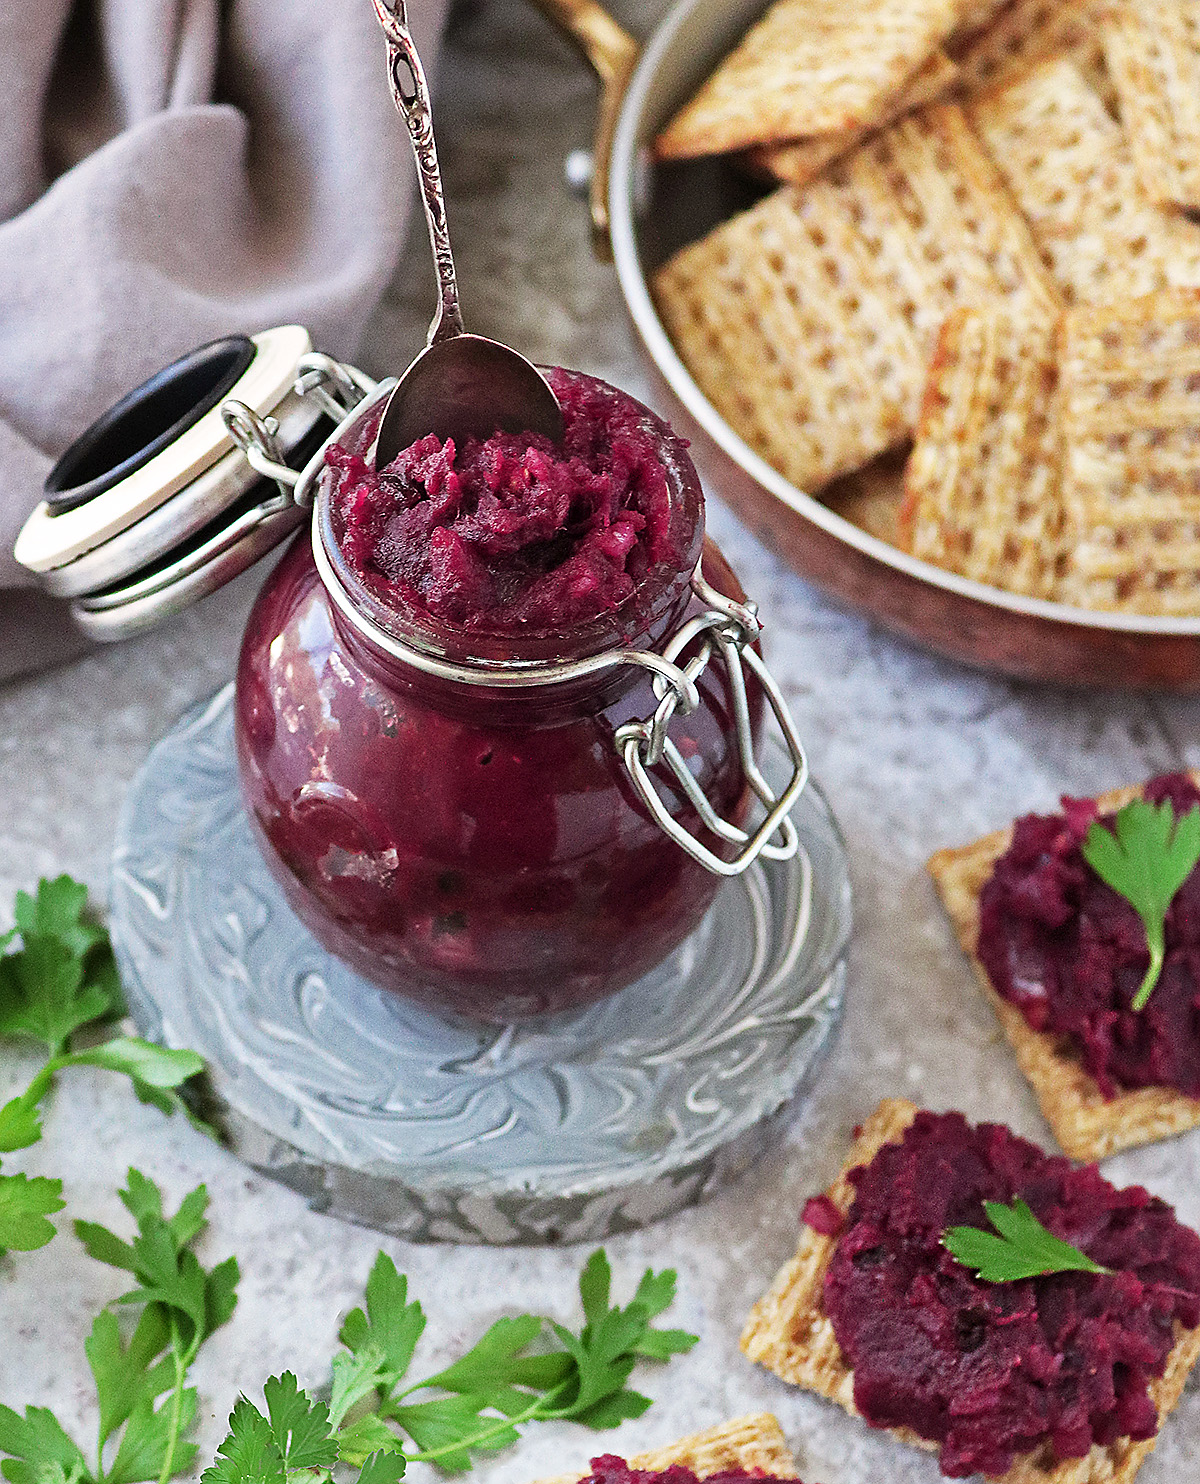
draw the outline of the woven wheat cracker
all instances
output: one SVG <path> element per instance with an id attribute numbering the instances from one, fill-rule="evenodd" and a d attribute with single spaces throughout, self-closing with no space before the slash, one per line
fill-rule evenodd
<path id="1" fill-rule="evenodd" d="M 1125 1149 L 1161 1140 L 1200 1125 L 1200 1101 L 1168 1088 L 1147 1088 L 1123 1091 L 1109 1100 L 1060 1038 L 1032 1028 L 1019 1008 L 998 995 L 976 953 L 979 928 L 979 898 L 998 858 L 1009 848 L 1013 834 L 1011 826 L 960 848 L 941 850 L 927 864 L 957 937 L 1061 1148 L 1073 1158 L 1086 1161 L 1101 1159 Z M 1138 786 L 1103 793 L 1096 801 L 1103 813 L 1113 812 L 1142 793 Z"/>
<path id="2" fill-rule="evenodd" d="M 928 376 L 917 434 L 905 477 L 905 499 L 898 530 L 900 544 L 915 555 L 966 577 L 1035 597 L 1050 598 L 1056 595 L 1063 556 L 1061 453 L 1056 394 L 1055 323 L 1049 316 L 1028 321 L 1002 307 L 983 310 L 961 309 L 952 313 L 942 330 Z"/>
<path id="3" fill-rule="evenodd" d="M 957 22 L 964 0 L 866 0 L 850 7 L 842 0 L 778 0 L 668 125 L 655 144 L 662 158 L 682 158 L 724 152 L 749 146 L 868 127 L 879 120 Z"/>
<path id="4" fill-rule="evenodd" d="M 749 153 L 748 163 L 755 169 L 785 183 L 804 185 L 818 176 L 829 164 L 845 155 L 861 141 L 869 129 L 861 127 L 771 145 L 755 146 Z M 936 100 L 950 88 L 957 78 L 959 69 L 940 48 L 921 68 L 879 120 L 880 127 Z"/>
<path id="5" fill-rule="evenodd" d="M 667 329 L 702 391 L 746 442 L 801 488 L 817 488 L 905 440 L 915 424 L 926 362 L 938 327 L 954 303 L 1011 295 L 1018 306 L 1053 303 L 1053 290 L 1028 231 L 958 109 L 940 107 L 910 117 L 879 136 L 824 178 L 801 190 L 786 187 L 673 257 L 655 278 L 656 297 Z"/>
<path id="6" fill-rule="evenodd" d="M 700 1479 L 726 1471 L 760 1472 L 777 1478 L 795 1478 L 796 1466 L 776 1418 L 771 1413 L 758 1413 L 742 1417 L 672 1443 L 631 1457 L 628 1461 L 632 1469 L 659 1472 L 678 1464 L 687 1468 Z M 585 1471 L 539 1480 L 536 1484 L 577 1484 L 588 1476 Z"/>
<path id="7" fill-rule="evenodd" d="M 1200 284 L 1200 227 L 1150 201 L 1142 191 L 1125 136 L 1074 64 L 1058 61 L 1042 64 L 1014 84 L 973 104 L 970 115 L 978 132 L 1002 170 L 1016 200 L 1027 217 L 1066 300 L 1071 303 L 1102 303 L 1147 294 L 1169 286 Z"/>
<path id="8" fill-rule="evenodd" d="M 1063 321 L 1061 337 L 1064 455 L 1063 491 L 1072 548 L 1064 576 L 1064 597 L 1082 606 L 1148 614 L 1187 616 L 1200 614 L 1200 290 L 1179 288 L 1118 305 L 1071 311 Z"/>
<path id="9" fill-rule="evenodd" d="M 1015 0 L 995 15 L 991 25 L 970 35 L 965 27 L 947 45 L 960 68 L 962 89 L 969 95 L 994 90 L 1017 79 L 1036 64 L 1056 58 L 1072 61 L 1115 114 L 1116 94 L 1106 69 L 1101 29 L 1108 0 Z"/>
<path id="10" fill-rule="evenodd" d="M 1120 114 L 1143 187 L 1153 201 L 1200 208 L 1200 9 L 1194 0 L 1123 0 L 1104 30 L 1105 58 L 1119 98 Z"/>
<path id="11" fill-rule="evenodd" d="M 827 179 L 843 192 L 858 231 L 917 334 L 921 355 L 917 394 L 940 327 L 950 312 L 959 305 L 985 305 L 1004 298 L 1014 314 L 1034 317 L 1057 312 L 1060 300 L 1031 234 L 995 166 L 957 105 L 936 105 L 906 118 L 874 137 L 830 171 Z"/>
<path id="12" fill-rule="evenodd" d="M 854 1415 L 853 1372 L 848 1368 L 824 1309 L 823 1282 L 838 1239 L 822 1236 L 804 1225 L 796 1254 L 779 1272 L 767 1293 L 754 1305 L 741 1338 L 742 1351 L 786 1381 L 819 1394 Z M 1105 1447 L 1094 1445 L 1084 1458 L 1054 1463 L 1043 1449 L 1020 1459 L 998 1480 L 998 1484 L 1130 1484 L 1158 1437 L 1139 1443 L 1123 1438 Z M 849 1211 L 855 1193 L 847 1177 L 850 1170 L 869 1163 L 884 1144 L 900 1141 L 919 1110 L 908 1100 L 885 1099 L 863 1125 L 837 1179 L 826 1194 L 843 1215 Z M 1158 1410 L 1160 1427 L 1178 1402 L 1190 1370 L 1200 1354 L 1200 1329 L 1179 1332 L 1163 1375 L 1150 1381 L 1148 1391 Z M 897 1439 L 930 1450 L 936 1446 L 905 1429 L 891 1429 Z"/>
<path id="13" fill-rule="evenodd" d="M 819 181 L 802 194 L 787 187 L 677 255 L 655 278 L 656 298 L 669 334 L 705 395 L 747 443 L 800 487 L 820 485 L 906 437 L 914 391 L 912 368 L 920 359 L 913 332 L 877 275 L 836 190 Z"/>

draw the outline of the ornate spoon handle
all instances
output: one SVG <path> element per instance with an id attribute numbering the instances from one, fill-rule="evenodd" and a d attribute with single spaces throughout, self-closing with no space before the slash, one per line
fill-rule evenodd
<path id="1" fill-rule="evenodd" d="M 439 304 L 427 337 L 428 346 L 464 333 L 433 127 L 431 99 L 422 64 L 407 24 L 405 0 L 373 0 L 375 10 L 388 42 L 388 73 L 393 99 L 408 128 L 416 160 L 428 230 L 439 284 Z"/>

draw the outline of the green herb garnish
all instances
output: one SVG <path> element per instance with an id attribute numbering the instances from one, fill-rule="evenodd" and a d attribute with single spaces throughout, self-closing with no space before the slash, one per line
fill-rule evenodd
<path id="1" fill-rule="evenodd" d="M 107 1309 L 96 1317 L 85 1350 L 96 1388 L 99 1416 L 95 1463 L 91 1464 L 48 1408 L 28 1406 L 23 1417 L 8 1406 L 0 1406 L 0 1453 L 7 1454 L 0 1471 L 13 1484 L 161 1484 L 192 1466 L 197 1449 L 184 1439 L 196 1412 L 197 1392 L 186 1384 L 189 1370 L 203 1342 L 231 1317 L 236 1303 L 237 1263 L 232 1257 L 206 1272 L 190 1248 L 206 1227 L 207 1196 L 203 1184 L 191 1192 L 172 1216 L 165 1216 L 158 1186 L 132 1168 L 120 1197 L 136 1223 L 137 1233 L 129 1242 L 100 1225 L 76 1221 L 76 1230 L 92 1257 L 133 1274 L 137 1286 L 117 1301 L 141 1310 L 126 1338 L 116 1315 Z"/>
<path id="2" fill-rule="evenodd" d="M 36 1144 L 42 1133 L 38 1106 L 51 1089 L 56 1073 L 73 1066 L 93 1065 L 128 1076 L 138 1097 L 169 1113 L 183 1106 L 175 1089 L 204 1068 L 202 1059 L 193 1052 L 168 1050 L 139 1039 L 120 1035 L 80 1049 L 70 1049 L 74 1037 L 86 1027 L 110 1025 L 125 1013 L 116 966 L 106 931 L 85 916 L 87 888 L 66 875 L 39 882 L 36 897 L 19 891 L 14 904 L 15 927 L 0 939 L 0 1034 L 42 1042 L 48 1054 L 45 1062 L 23 1094 L 0 1107 L 0 1156 Z M 56 1231 L 49 1217 L 63 1208 L 61 1180 L 0 1172 L 0 1249 L 31 1250 L 49 1243 Z M 4 953 L 20 937 L 20 948 Z"/>
<path id="3" fill-rule="evenodd" d="M 339 1464 L 360 1469 L 359 1484 L 395 1484 L 411 1462 L 430 1462 L 450 1473 L 470 1469 L 472 1452 L 494 1452 L 516 1442 L 520 1425 L 534 1421 L 570 1419 L 601 1430 L 642 1414 L 651 1401 L 625 1384 L 639 1358 L 662 1360 L 691 1349 L 698 1337 L 679 1330 L 653 1328 L 651 1321 L 674 1300 L 676 1273 L 646 1271 L 631 1303 L 621 1308 L 610 1303 L 611 1269 L 601 1249 L 590 1257 L 579 1280 L 586 1323 L 578 1333 L 533 1314 L 497 1320 L 469 1351 L 450 1366 L 421 1381 L 406 1380 L 426 1320 L 420 1303 L 408 1301 L 407 1282 L 384 1253 L 379 1255 L 366 1285 L 366 1306 L 349 1314 L 339 1334 L 345 1349 L 333 1359 L 330 1403 L 311 1400 L 288 1372 L 264 1385 L 265 1415 L 243 1395 L 236 1404 L 216 1463 L 202 1475 L 202 1484 L 282 1484 L 299 1471 L 325 1482 Z"/>
<path id="4" fill-rule="evenodd" d="M 1165 951 L 1164 930 L 1165 916 L 1174 897 L 1200 859 L 1200 806 L 1194 805 L 1178 822 L 1169 800 L 1156 805 L 1137 798 L 1116 812 L 1113 831 L 1093 820 L 1081 847 L 1084 859 L 1105 883 L 1131 903 L 1140 915 L 1145 926 L 1150 957 L 1149 968 L 1130 1006 L 1135 1011 L 1143 1010 L 1158 980 L 1163 966 Z"/>
<path id="5" fill-rule="evenodd" d="M 344 1348 L 333 1360 L 328 1402 L 308 1397 L 290 1371 L 264 1384 L 265 1414 L 242 1395 L 230 1416 L 230 1432 L 203 1478 L 206 1484 L 323 1484 L 356 1476 L 359 1484 L 397 1484 L 410 1462 L 429 1462 L 448 1472 L 468 1470 L 474 1454 L 497 1451 L 516 1441 L 525 1422 L 569 1419 L 600 1430 L 641 1415 L 652 1403 L 625 1384 L 640 1359 L 663 1361 L 691 1349 L 698 1337 L 652 1323 L 675 1300 L 676 1274 L 647 1270 L 627 1306 L 612 1304 L 610 1263 L 601 1249 L 588 1259 L 579 1282 L 585 1322 L 578 1333 L 537 1314 L 500 1319 L 454 1364 L 420 1381 L 407 1376 L 426 1318 L 390 1258 L 380 1252 L 367 1282 L 365 1308 L 350 1312 L 339 1334 Z M 116 1302 L 141 1311 L 132 1325 L 108 1310 L 97 1317 L 84 1347 L 96 1386 L 100 1421 L 93 1463 L 46 1407 L 0 1408 L 0 1475 L 14 1484 L 161 1484 L 192 1469 L 197 1448 L 186 1439 L 198 1402 L 187 1375 L 203 1343 L 233 1315 L 239 1272 L 233 1257 L 206 1271 L 191 1248 L 206 1226 L 207 1194 L 200 1185 L 167 1217 L 157 1185 L 132 1169 L 121 1198 L 138 1228 L 130 1241 L 95 1223 L 77 1221 L 74 1229 L 93 1258 L 132 1273 L 136 1285 Z M 15 929 L 0 938 L 0 1035 L 22 1035 L 44 1043 L 48 1058 L 24 1094 L 0 1108 L 0 1154 L 28 1147 L 42 1137 L 38 1108 L 58 1071 L 73 1065 L 96 1065 L 128 1075 L 138 1096 L 168 1111 L 183 1106 L 175 1088 L 202 1068 L 200 1057 L 120 1036 L 71 1049 L 72 1038 L 85 1027 L 108 1024 L 125 1013 L 111 949 L 104 931 L 85 918 L 86 889 L 66 876 L 40 883 L 36 898 L 18 894 Z M 62 1208 L 60 1180 L 0 1173 L 0 1247 L 33 1249 L 55 1235 L 48 1216 Z"/>
<path id="6" fill-rule="evenodd" d="M 1000 1283 L 1061 1272 L 1078 1271 L 1101 1274 L 1110 1271 L 1075 1247 L 1052 1234 L 1037 1218 L 1024 1200 L 1016 1198 L 1011 1206 L 989 1201 L 984 1203 L 985 1212 L 996 1232 L 965 1226 L 948 1228 L 942 1242 L 958 1262 L 975 1271 L 982 1281 Z"/>

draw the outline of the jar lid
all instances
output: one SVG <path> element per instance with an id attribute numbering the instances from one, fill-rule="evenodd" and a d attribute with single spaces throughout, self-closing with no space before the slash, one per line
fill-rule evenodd
<path id="1" fill-rule="evenodd" d="M 306 396 L 299 382 L 313 350 L 305 328 L 285 325 L 251 337 L 237 334 L 202 346 L 161 370 L 106 411 L 67 449 L 45 480 L 45 496 L 19 534 L 13 553 L 51 595 L 71 599 L 73 618 L 91 638 L 120 639 L 156 623 L 227 582 L 268 552 L 307 518 L 282 483 L 257 470 L 221 414 L 224 404 L 235 401 L 269 429 L 284 469 L 301 470 L 317 454 L 337 424 L 329 396 Z"/>

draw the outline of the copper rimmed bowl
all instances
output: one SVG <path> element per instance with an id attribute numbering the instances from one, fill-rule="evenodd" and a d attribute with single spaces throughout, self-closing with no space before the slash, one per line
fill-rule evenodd
<path id="1" fill-rule="evenodd" d="M 912 557 L 864 531 L 786 479 L 741 439 L 703 394 L 679 357 L 658 315 L 648 286 L 655 269 L 680 247 L 698 238 L 754 199 L 745 182 L 718 158 L 651 167 L 648 146 L 665 123 L 765 8 L 764 0 L 674 0 L 643 50 L 591 0 L 535 0 L 580 43 L 604 82 L 595 149 L 596 171 L 592 193 L 593 224 L 601 251 L 609 245 L 627 307 L 664 394 L 664 410 L 678 431 L 693 441 L 712 488 L 799 572 L 831 595 L 894 630 L 951 658 L 1020 678 L 1047 682 L 1200 691 L 1200 620 L 1112 614 L 1023 597 L 962 577 Z"/>

